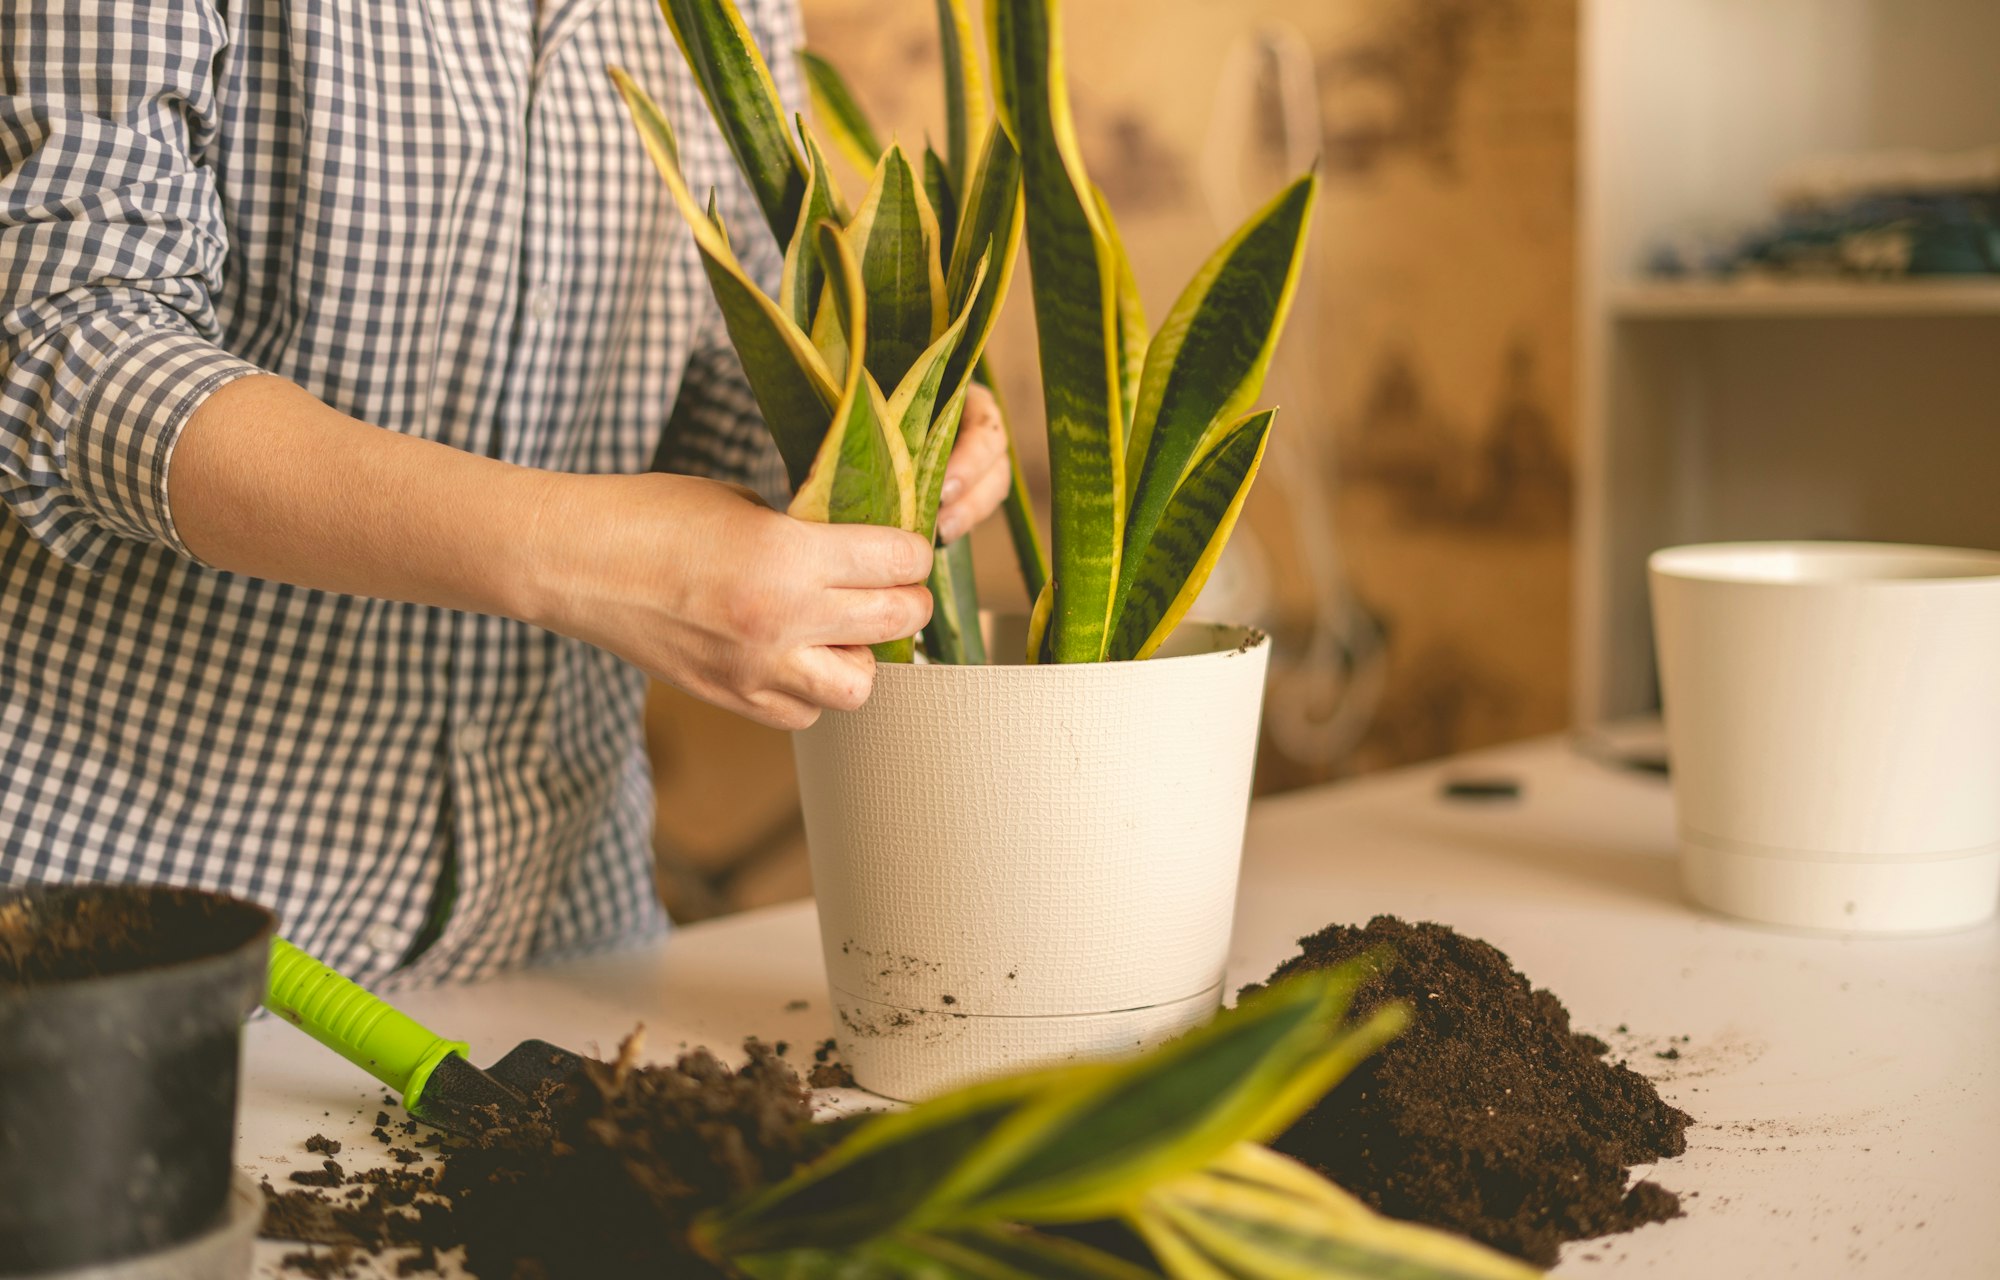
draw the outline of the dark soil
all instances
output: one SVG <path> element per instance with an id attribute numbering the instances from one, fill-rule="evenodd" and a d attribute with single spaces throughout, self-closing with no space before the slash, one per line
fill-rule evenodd
<path id="1" fill-rule="evenodd" d="M 1335 925 L 1301 940 L 1302 953 L 1279 966 L 1270 980 L 1354 958 L 1386 946 L 1394 955 L 1356 993 L 1357 1014 L 1399 998 L 1413 1009 L 1409 1029 L 1343 1081 L 1274 1144 L 1391 1216 L 1450 1229 L 1537 1264 L 1553 1266 L 1565 1241 L 1605 1235 L 1680 1216 L 1677 1196 L 1645 1182 L 1626 1191 L 1627 1167 L 1683 1153 L 1689 1116 L 1661 1100 L 1651 1083 L 1622 1064 L 1605 1060 L 1606 1044 L 1570 1028 L 1568 1011 L 1553 993 L 1533 987 L 1494 946 L 1439 925 L 1380 916 L 1363 928 Z"/>
<path id="2" fill-rule="evenodd" d="M 106 886 L 65 886 L 43 890 L 30 889 L 0 895 L 0 990 L 27 988 L 121 974 L 225 954 L 253 939 L 270 919 L 260 909 L 239 901 L 187 890 Z"/>
<path id="3" fill-rule="evenodd" d="M 345 1192 L 266 1190 L 265 1236 L 330 1247 L 285 1258 L 286 1265 L 313 1274 L 340 1274 L 356 1252 L 401 1247 L 419 1251 L 398 1261 L 399 1275 L 436 1270 L 436 1251 L 464 1245 L 467 1269 L 483 1280 L 563 1280 L 632 1275 L 692 1277 L 720 1275 L 685 1249 L 686 1228 L 699 1213 L 787 1175 L 823 1143 L 812 1126 L 810 1097 L 791 1068 L 760 1042 L 747 1042 L 748 1064 L 734 1072 L 704 1048 L 682 1055 L 674 1066 L 639 1067 L 637 1036 L 628 1039 L 615 1063 L 589 1062 L 581 1084 L 543 1096 L 528 1117 L 499 1121 L 473 1141 L 439 1144 L 436 1170 L 372 1169 L 348 1177 Z"/>
<path id="4" fill-rule="evenodd" d="M 837 1041 L 829 1037 L 814 1052 L 814 1065 L 807 1077 L 807 1084 L 814 1089 L 844 1087 L 856 1087 L 856 1082 L 849 1067 L 837 1057 Z"/>

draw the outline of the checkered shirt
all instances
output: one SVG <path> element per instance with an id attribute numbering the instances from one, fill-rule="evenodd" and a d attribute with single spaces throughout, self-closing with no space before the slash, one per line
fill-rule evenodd
<path id="1" fill-rule="evenodd" d="M 601 650 L 509 620 L 297 588 L 216 570 L 193 557 L 175 532 L 166 483 L 178 431 L 205 396 L 233 378 L 268 370 L 359 419 L 519 464 L 576 472 L 696 471 L 779 493 L 784 482 L 691 246 L 604 70 L 622 64 L 666 106 L 694 187 L 714 187 L 748 268 L 774 282 L 781 261 L 652 0 L 6 0 L 0 21 L 0 879 L 182 882 L 268 903 L 293 940 L 364 981 L 387 977 L 421 932 L 446 858 L 457 878 L 455 905 L 438 941 L 395 981 L 469 978 L 538 957 L 623 944 L 666 929 L 651 877 L 651 776 L 642 748 L 643 676 Z M 741 6 L 789 101 L 798 103 L 793 0 L 749 0 Z"/>

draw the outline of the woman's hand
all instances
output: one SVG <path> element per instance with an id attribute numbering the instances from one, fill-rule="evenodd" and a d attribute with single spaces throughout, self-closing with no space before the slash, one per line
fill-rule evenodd
<path id="1" fill-rule="evenodd" d="M 915 635 L 930 617 L 930 547 L 915 534 L 885 527 L 807 523 L 771 510 L 745 489 L 693 477 L 651 474 L 631 476 L 551 476 L 529 530 L 544 587 L 527 609 L 530 621 L 598 645 L 697 697 L 782 730 L 810 726 L 823 708 L 854 710 L 871 692 L 875 660 L 866 645 Z"/>
<path id="2" fill-rule="evenodd" d="M 937 534 L 940 542 L 953 542 L 995 511 L 1007 496 L 1011 481 L 1007 435 L 995 400 L 988 388 L 975 384 L 969 388 L 958 431 L 941 490 Z"/>

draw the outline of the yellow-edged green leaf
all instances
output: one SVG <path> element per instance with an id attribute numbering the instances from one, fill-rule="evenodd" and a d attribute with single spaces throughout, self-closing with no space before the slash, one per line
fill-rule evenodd
<path id="1" fill-rule="evenodd" d="M 869 317 L 866 367 L 882 386 L 897 386 L 915 361 L 946 327 L 946 302 L 936 220 L 917 177 L 900 147 L 893 144 L 878 161 L 869 190 L 844 233 L 860 264 Z"/>
<path id="2" fill-rule="evenodd" d="M 1104 657 L 1124 541 L 1125 451 L 1119 393 L 1116 284 L 1109 245 L 1098 219 L 1071 118 L 1057 0 L 989 0 L 987 14 L 1000 116 L 1022 159 L 1022 186 L 1055 501 L 1052 525 L 1055 593 L 1050 624 L 1053 653 L 1058 662 L 1096 662 Z"/>
<path id="3" fill-rule="evenodd" d="M 823 220 L 844 221 L 842 202 L 823 154 L 801 119 L 797 127 L 807 154 L 809 177 L 802 204 L 802 215 L 785 251 L 778 304 L 802 332 L 810 333 L 825 274 L 816 249 L 817 227 Z"/>
<path id="4" fill-rule="evenodd" d="M 925 147 L 922 177 L 925 192 L 938 224 L 939 232 L 938 244 L 941 263 L 949 264 L 952 255 L 959 211 L 958 197 L 945 163 L 935 150 L 927 143 Z M 947 309 L 951 308 L 947 290 Z"/>
<path id="5" fill-rule="evenodd" d="M 967 389 L 963 387 L 940 409 L 915 463 L 918 506 L 915 531 L 934 538 L 944 476 L 963 412 Z"/>
<path id="6" fill-rule="evenodd" d="M 994 1224 L 954 1231 L 910 1235 L 911 1240 L 924 1242 L 937 1258 L 969 1266 L 998 1266 L 1009 1270 L 992 1274 L 1031 1280 L 1155 1280 L 1158 1273 L 1072 1239 L 1001 1224 Z"/>
<path id="7" fill-rule="evenodd" d="M 1149 541 L 1136 556 L 1129 588 L 1108 653 L 1115 660 L 1149 657 L 1176 627 L 1198 595 L 1230 535 L 1261 463 L 1275 410 L 1264 410 L 1241 419 L 1170 497 Z"/>
<path id="8" fill-rule="evenodd" d="M 842 390 L 812 341 L 782 308 L 763 293 L 738 262 L 718 221 L 694 199 L 679 169 L 676 145 L 669 122 L 651 98 L 622 70 L 614 67 L 610 71 L 648 152 L 695 239 L 706 272 L 763 417 L 776 442 L 795 488 L 802 484 L 828 432 Z"/>
<path id="9" fill-rule="evenodd" d="M 912 529 L 915 521 L 914 470 L 902 436 L 893 426 L 879 389 L 864 367 L 868 332 L 867 300 L 860 287 L 859 267 L 835 224 L 829 221 L 819 225 L 819 250 L 828 267 L 828 294 L 855 358 L 848 361 L 845 384 L 832 423 L 804 482 L 799 486 L 788 511 L 797 518 L 827 523 L 868 523 Z"/>
<path id="10" fill-rule="evenodd" d="M 1128 1211 L 1124 1219 L 1138 1234 L 1169 1276 L 1176 1280 L 1256 1280 L 1237 1271 L 1226 1269 L 1189 1239 L 1170 1218 L 1143 1203 L 1138 1207 Z"/>
<path id="11" fill-rule="evenodd" d="M 1336 1027 L 1357 979 L 1349 966 L 1294 979 L 1259 993 L 1176 1041 L 1133 1059 L 1077 1067 L 1062 1092 L 1041 1091 L 1006 1122 L 942 1184 L 911 1225 L 996 1218 L 1033 1223 L 1083 1220 L 1122 1213 L 1147 1186 L 1195 1171 L 1266 1123 L 1287 1082 L 1328 1056 L 1341 1054 L 1347 1031 Z"/>
<path id="12" fill-rule="evenodd" d="M 933 616 L 924 633 L 926 652 L 933 661 L 953 665 L 984 665 L 988 659 L 980 618 L 972 538 L 963 537 L 936 552 L 928 584 L 934 599 Z"/>
<path id="13" fill-rule="evenodd" d="M 952 189 L 963 193 L 972 146 L 985 130 L 986 98 L 970 15 L 964 0 L 936 0 L 947 117 L 946 158 Z"/>
<path id="14" fill-rule="evenodd" d="M 973 1086 L 906 1110 L 873 1116 L 827 1154 L 722 1216 L 696 1224 L 697 1239 L 716 1254 L 742 1256 L 806 1247 L 831 1248 L 855 1243 L 894 1229 L 936 1191 L 939 1172 L 953 1167 L 990 1137 L 995 1128 L 1046 1083 L 1043 1072 Z"/>
<path id="15" fill-rule="evenodd" d="M 1139 384 L 1149 340 L 1149 330 L 1138 285 L 1109 204 L 1101 189 L 1093 186 L 1092 193 L 1111 248 L 1117 289 L 1117 345 L 1119 356 L 1120 398 L 1129 437 Z M 1129 488 L 1136 473 L 1128 444 L 1126 479 Z"/>
<path id="16" fill-rule="evenodd" d="M 659 0 L 659 7 L 775 237 L 782 245 L 789 241 L 798 222 L 808 176 L 805 163 L 791 142 L 786 116 L 767 65 L 731 0 Z"/>
<path id="17" fill-rule="evenodd" d="M 1145 1209 L 1166 1222 L 1206 1258 L 1224 1268 L 1226 1274 L 1265 1280 L 1318 1280 L 1322 1277 L 1352 1277 L 1360 1280 L 1529 1280 L 1542 1274 L 1538 1269 L 1452 1234 L 1379 1216 L 1325 1180 L 1311 1194 L 1298 1194 L 1280 1182 L 1246 1180 L 1203 1172 L 1155 1187 L 1146 1195 Z M 1265 1151 L 1255 1159 L 1283 1160 Z"/>
<path id="18" fill-rule="evenodd" d="M 969 308 L 955 319 L 908 368 L 889 401 L 890 420 L 898 425 L 912 454 L 923 453 L 942 424 L 943 414 L 939 399 L 949 357 L 963 341 L 970 314 Z M 958 417 L 954 414 L 941 448 L 947 454 L 955 438 Z M 952 391 L 946 403 L 954 399 L 962 403 L 964 387 Z M 920 467 L 918 474 L 921 491 L 923 473 Z M 985 268 L 983 259 L 979 271 L 983 277 Z M 920 524 L 919 531 L 928 531 Z"/>
<path id="19" fill-rule="evenodd" d="M 801 50 L 799 55 L 814 112 L 832 137 L 835 146 L 860 173 L 873 171 L 882 150 L 878 137 L 861 106 L 834 65 L 808 50 Z"/>
<path id="20" fill-rule="evenodd" d="M 980 360 L 1011 283 L 1023 226 L 1019 160 L 1010 138 L 996 125 L 988 134 L 972 172 L 971 189 L 965 193 L 965 208 L 946 275 L 946 296 L 954 313 L 969 306 L 973 315 L 967 326 L 968 338 L 954 352 L 943 385 L 948 396 L 978 370 Z M 982 259 L 989 264 L 983 282 L 974 280 L 975 269 Z"/>
<path id="21" fill-rule="evenodd" d="M 1029 664 L 1043 664 L 1053 660 L 1049 648 L 1049 625 L 1053 610 L 1054 596 L 1054 581 L 1045 578 L 1042 589 L 1037 593 L 1030 613 L 1025 655 L 1025 661 Z"/>
<path id="22" fill-rule="evenodd" d="M 1289 186 L 1245 223 L 1199 270 L 1174 305 L 1147 349 L 1127 448 L 1125 548 L 1128 559 L 1137 557 L 1152 537 L 1169 500 L 1198 459 L 1198 448 L 1212 424 L 1229 422 L 1247 410 L 1258 395 L 1294 294 L 1318 184 L 1317 174 L 1309 174 Z M 1121 581 L 1114 612 L 1122 611 L 1134 583 Z"/>

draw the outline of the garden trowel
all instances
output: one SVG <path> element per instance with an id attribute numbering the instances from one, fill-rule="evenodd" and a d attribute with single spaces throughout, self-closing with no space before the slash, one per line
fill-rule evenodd
<path id="1" fill-rule="evenodd" d="M 459 1136 L 471 1136 L 523 1114 L 552 1088 L 564 1087 L 581 1075 L 583 1057 L 540 1040 L 525 1040 L 483 1071 L 468 1060 L 469 1044 L 439 1036 L 352 981 L 281 938 L 274 938 L 263 1005 L 366 1071 L 401 1096 L 404 1108 L 419 1119 Z"/>

